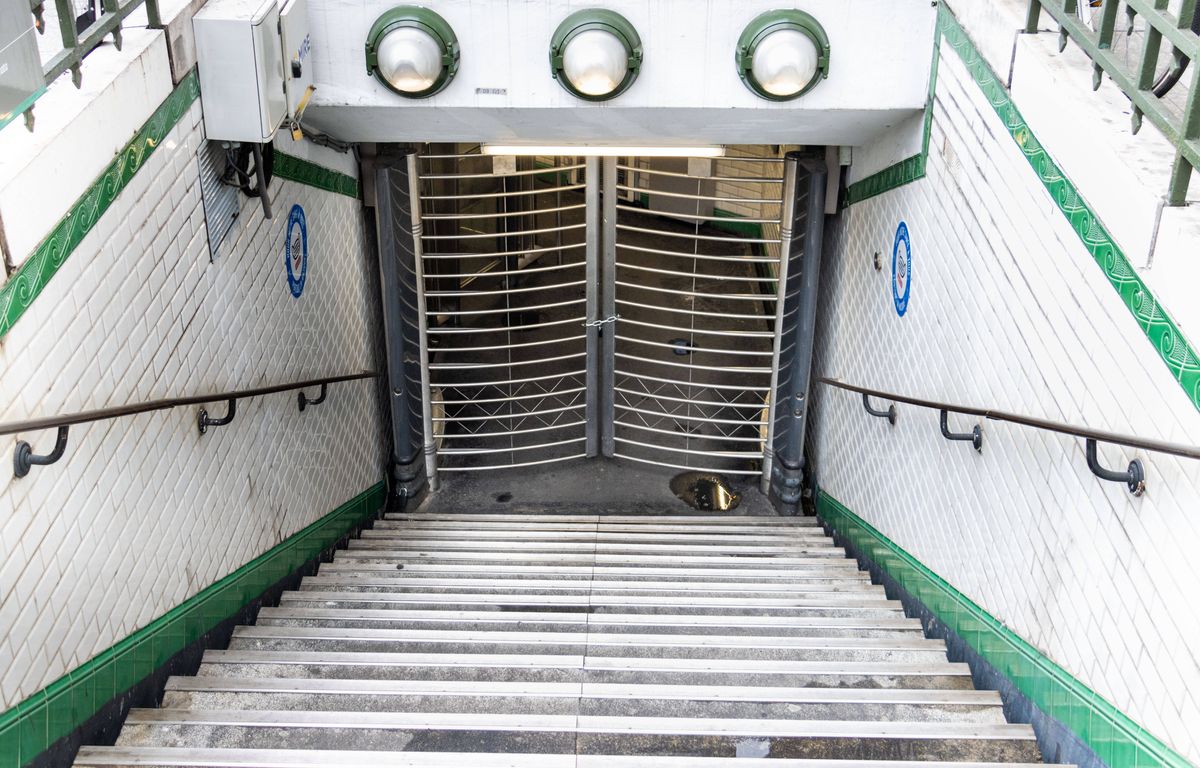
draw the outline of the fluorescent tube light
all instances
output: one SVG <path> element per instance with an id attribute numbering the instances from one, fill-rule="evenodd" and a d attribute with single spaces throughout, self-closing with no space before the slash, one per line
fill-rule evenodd
<path id="1" fill-rule="evenodd" d="M 669 146 L 617 146 L 595 145 L 513 145 L 483 144 L 482 153 L 486 155 L 547 156 L 652 157 L 724 157 L 726 152 L 724 146 L 693 146 L 689 147 Z"/>

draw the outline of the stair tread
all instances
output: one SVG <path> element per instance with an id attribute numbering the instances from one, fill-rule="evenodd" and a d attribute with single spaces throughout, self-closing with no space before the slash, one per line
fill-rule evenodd
<path id="1" fill-rule="evenodd" d="M 745 758 L 605 755 L 431 752 L 402 752 L 351 750 L 235 749 L 179 747 L 82 747 L 76 759 L 76 765 L 172 765 L 211 768 L 287 768 L 294 766 L 335 766 L 339 768 L 459 768 L 467 764 L 480 768 L 720 768 L 743 766 Z M 1041 763 L 954 762 L 936 761 L 871 761 L 855 760 L 853 768 L 1031 768 Z M 773 768 L 847 768 L 847 761 L 836 760 L 773 758 L 770 763 Z M 1064 764 L 1049 768 L 1074 768 Z"/>
<path id="2" fill-rule="evenodd" d="M 652 645 L 775 648 L 853 649 L 918 650 L 945 653 L 945 642 L 920 638 L 885 638 L 736 635 L 636 634 L 588 632 L 473 631 L 312 627 L 238 626 L 233 633 L 234 638 L 257 638 L 399 640 L 461 642 L 465 641 L 537 644 L 585 644 L 591 646 L 627 646 Z"/>
<path id="3" fill-rule="evenodd" d="M 287 710 L 201 710 L 166 708 L 152 709 L 134 708 L 128 713 L 127 724 L 167 723 L 199 723 L 217 725 L 272 725 L 294 727 L 326 727 L 334 725 L 351 728 L 396 727 L 431 729 L 483 729 L 676 734 L 717 734 L 771 737 L 788 735 L 830 737 L 883 738 L 1035 739 L 1032 727 L 1024 724 L 950 723 L 946 722 L 786 720 L 531 714 L 427 712 L 358 712 Z"/>
<path id="4" fill-rule="evenodd" d="M 973 690 L 969 666 L 947 660 L 945 642 L 925 638 L 922 627 L 810 519 L 720 515 L 601 515 L 542 513 L 417 513 L 391 514 L 280 598 L 278 607 L 261 608 L 257 625 L 235 627 L 228 650 L 207 650 L 195 676 L 169 678 L 162 709 L 132 709 L 116 747 L 83 749 L 77 765 L 339 767 L 686 768 L 740 764 L 743 745 L 780 768 L 990 768 L 1028 765 L 1039 754 L 1031 726 L 1005 723 L 999 693 Z"/>
<path id="5" fill-rule="evenodd" d="M 759 702 L 860 703 L 942 705 L 1003 706 L 999 694 L 993 691 L 929 689 L 862 689 L 750 686 L 519 682 L 506 681 L 400 680 L 225 677 L 176 677 L 168 679 L 166 691 L 217 691 L 240 692 L 333 693 L 411 695 L 415 694 L 589 698 L 624 698 Z"/>

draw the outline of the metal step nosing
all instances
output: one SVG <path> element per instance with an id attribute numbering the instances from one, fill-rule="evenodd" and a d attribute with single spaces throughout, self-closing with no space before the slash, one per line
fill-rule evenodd
<path id="1" fill-rule="evenodd" d="M 719 718 L 694 718 L 478 713 L 351 712 L 287 710 L 228 710 L 136 709 L 129 711 L 127 722 L 134 724 L 165 724 L 219 726 L 315 728 L 539 731 L 660 735 L 730 736 L 779 738 L 887 739 L 1034 740 L 1033 729 L 1027 725 L 906 721 L 762 720 Z"/>

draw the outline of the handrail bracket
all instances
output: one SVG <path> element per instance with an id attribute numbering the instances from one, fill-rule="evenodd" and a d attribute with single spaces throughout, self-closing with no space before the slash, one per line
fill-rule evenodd
<path id="1" fill-rule="evenodd" d="M 948 425 L 948 412 L 945 408 L 940 411 L 940 427 L 942 436 L 947 440 L 956 441 L 969 441 L 977 452 L 982 454 L 982 432 L 981 427 L 978 423 L 973 427 L 972 431 L 967 433 L 958 433 L 950 432 Z"/>
<path id="2" fill-rule="evenodd" d="M 212 418 L 204 407 L 200 409 L 197 421 L 200 435 L 205 435 L 209 427 L 223 426 L 231 423 L 234 419 L 236 415 L 236 398 L 231 398 L 227 400 L 227 410 L 225 416 L 218 418 Z"/>
<path id="3" fill-rule="evenodd" d="M 1097 440 L 1089 438 L 1085 440 L 1087 464 L 1090 470 L 1095 476 L 1103 480 L 1114 482 L 1124 482 L 1132 495 L 1136 497 L 1143 495 L 1146 487 L 1144 469 L 1139 459 L 1133 459 L 1129 464 L 1127 470 L 1123 472 L 1108 469 L 1100 465 L 1097 455 Z"/>
<path id="4" fill-rule="evenodd" d="M 305 411 L 306 407 L 310 405 L 319 405 L 325 401 L 327 394 L 327 383 L 321 383 L 319 394 L 315 399 L 309 399 L 302 390 L 297 392 L 297 398 L 298 410 L 301 412 Z"/>
<path id="5" fill-rule="evenodd" d="M 897 412 L 894 404 L 890 404 L 886 410 L 877 410 L 872 407 L 870 403 L 869 397 L 866 393 L 862 393 L 862 400 L 864 408 L 868 414 L 875 417 L 886 418 L 890 425 L 894 426 L 896 422 Z"/>
<path id="6" fill-rule="evenodd" d="M 54 449 L 48 454 L 42 455 L 34 454 L 31 444 L 23 439 L 15 445 L 13 462 L 14 472 L 14 477 L 21 478 L 27 476 L 34 465 L 45 466 L 54 464 L 64 455 L 68 440 L 69 426 L 60 426 L 57 431 L 57 436 Z"/>

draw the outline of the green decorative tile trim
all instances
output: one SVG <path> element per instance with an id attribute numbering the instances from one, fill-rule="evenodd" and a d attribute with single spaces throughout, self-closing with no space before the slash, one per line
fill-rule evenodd
<path id="1" fill-rule="evenodd" d="M 950 13 L 942 3 L 938 9 L 938 20 L 935 30 L 928 95 L 924 115 L 922 148 L 919 154 L 914 155 L 848 186 L 846 193 L 845 205 L 849 206 L 884 193 L 917 180 L 925 176 L 932 124 L 939 63 L 942 31 L 942 18 Z"/>
<path id="2" fill-rule="evenodd" d="M 114 158 L 99 177 L 74 204 L 18 270 L 0 288 L 0 338 L 4 337 L 37 297 L 73 251 L 96 224 L 163 139 L 178 122 L 199 96 L 198 77 L 194 69 L 179 84 L 139 130 L 134 137 Z"/>
<path id="3" fill-rule="evenodd" d="M 852 544 L 858 553 L 875 563 L 1016 686 L 1030 701 L 1079 737 L 1107 765 L 1146 768 L 1187 768 L 1192 764 L 1047 657 L 887 537 L 821 489 L 817 495 L 817 514 L 823 521 Z"/>
<path id="4" fill-rule="evenodd" d="M 355 198 L 360 196 L 358 180 L 348 175 L 328 169 L 313 162 L 284 153 L 276 149 L 274 159 L 273 172 L 275 176 L 293 181 L 327 191 Z"/>
<path id="5" fill-rule="evenodd" d="M 382 506 L 386 497 L 386 485 L 381 481 L 340 506 L 329 514 L 207 588 L 9 710 L 0 715 L 0 768 L 20 768 L 89 719 L 111 700 L 133 687 L 176 654 L 230 617 L 269 588 L 334 543 L 352 529 L 369 520 Z"/>
<path id="6" fill-rule="evenodd" d="M 948 43 L 955 50 L 1055 202 L 1092 256 L 1195 407 L 1200 410 L 1200 359 L 1162 305 L 1158 302 L 1094 211 L 1038 141 L 1002 83 L 973 44 L 955 17 L 944 6 L 939 18 L 939 26 Z"/>

